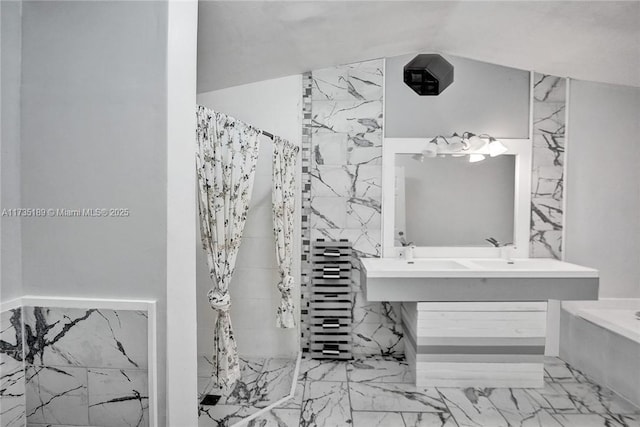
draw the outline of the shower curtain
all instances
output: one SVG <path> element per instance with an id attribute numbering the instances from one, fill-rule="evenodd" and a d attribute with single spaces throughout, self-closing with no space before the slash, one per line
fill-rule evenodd
<path id="1" fill-rule="evenodd" d="M 197 112 L 197 136 L 198 148 L 196 159 L 199 193 L 199 208 L 202 243 L 206 251 L 209 270 L 214 285 L 208 294 L 210 305 L 218 313 L 214 329 L 214 346 L 212 360 L 215 376 L 220 387 L 227 388 L 240 378 L 237 347 L 232 328 L 229 312 L 231 303 L 228 289 L 231 281 L 246 219 L 251 196 L 259 147 L 258 142 L 259 130 L 223 114 L 198 105 Z"/>
<path id="2" fill-rule="evenodd" d="M 281 293 L 281 301 L 277 311 L 276 325 L 281 328 L 291 328 L 295 326 L 293 301 L 291 293 L 294 283 L 291 272 L 293 257 L 293 248 L 295 201 L 295 169 L 296 159 L 299 148 L 288 141 L 276 136 L 273 143 L 273 186 L 272 195 L 273 225 L 276 244 L 276 255 L 280 276 L 278 287 Z"/>

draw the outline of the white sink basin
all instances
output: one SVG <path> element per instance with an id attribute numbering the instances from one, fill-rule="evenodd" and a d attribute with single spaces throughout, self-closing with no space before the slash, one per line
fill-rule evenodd
<path id="1" fill-rule="evenodd" d="M 466 266 L 471 269 L 494 270 L 494 271 L 509 270 L 530 271 L 533 273 L 541 271 L 554 272 L 587 272 L 592 269 L 569 263 L 553 259 L 541 258 L 527 258 L 523 259 L 514 259 L 509 263 L 503 259 L 467 259 L 463 261 Z"/>
<path id="2" fill-rule="evenodd" d="M 552 259 L 513 259 L 512 265 L 503 259 L 453 258 L 421 258 L 408 261 L 395 258 L 362 258 L 361 280 L 368 301 L 527 301 L 568 300 L 575 299 L 584 300 L 597 299 L 599 283 L 598 270 Z"/>
<path id="3" fill-rule="evenodd" d="M 399 269 L 404 269 L 412 271 L 435 270 L 464 270 L 469 269 L 469 266 L 462 264 L 456 260 L 446 259 L 424 258 L 419 258 L 408 260 L 391 258 L 393 259 L 384 259 L 384 257 L 379 265 L 380 270 L 395 271 Z"/>
<path id="4" fill-rule="evenodd" d="M 503 259 L 488 259 L 466 258 L 445 259 L 435 258 L 417 258 L 409 261 L 395 258 L 361 258 L 367 277 L 398 277 L 435 278 L 535 278 L 544 277 L 571 278 L 598 277 L 598 271 L 590 268 L 553 259 L 539 258 L 525 258 L 513 259 L 512 265 Z"/>

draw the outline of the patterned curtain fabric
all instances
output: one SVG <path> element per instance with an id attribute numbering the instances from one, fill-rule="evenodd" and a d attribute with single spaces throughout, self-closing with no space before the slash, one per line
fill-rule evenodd
<path id="1" fill-rule="evenodd" d="M 281 328 L 291 328 L 295 327 L 294 312 L 294 306 L 291 292 L 295 281 L 291 275 L 293 256 L 294 218 L 295 208 L 295 171 L 296 159 L 299 148 L 288 141 L 275 136 L 273 146 L 273 186 L 272 195 L 273 223 L 276 245 L 276 256 L 280 273 L 280 281 L 278 285 L 282 299 L 277 311 L 277 326 Z"/>
<path id="2" fill-rule="evenodd" d="M 196 158 L 199 190 L 199 208 L 202 244 L 207 253 L 208 267 L 214 285 L 207 295 L 212 308 L 217 311 L 217 318 L 214 329 L 214 346 L 212 359 L 217 380 L 219 386 L 226 388 L 232 385 L 240 376 L 236 341 L 234 337 L 229 313 L 230 305 L 230 296 L 228 290 L 235 267 L 236 259 L 248 211 L 252 191 L 259 146 L 258 142 L 259 130 L 223 114 L 198 105 L 197 114 L 197 134 L 198 150 Z"/>

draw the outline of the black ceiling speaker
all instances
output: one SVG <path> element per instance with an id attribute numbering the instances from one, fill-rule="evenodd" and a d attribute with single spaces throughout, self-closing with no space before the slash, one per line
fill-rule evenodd
<path id="1" fill-rule="evenodd" d="M 436 54 L 419 54 L 404 66 L 404 82 L 414 91 L 421 96 L 436 96 L 443 92 L 454 80 L 454 67 L 440 55 Z"/>

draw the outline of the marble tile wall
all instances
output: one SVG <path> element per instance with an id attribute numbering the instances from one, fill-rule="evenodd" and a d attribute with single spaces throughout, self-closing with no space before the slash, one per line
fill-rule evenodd
<path id="1" fill-rule="evenodd" d="M 563 209 L 565 145 L 566 114 L 566 78 L 534 73 L 533 104 L 533 152 L 530 253 L 530 257 L 549 257 L 560 259 L 562 254 Z"/>
<path id="2" fill-rule="evenodd" d="M 16 427 L 25 425 L 25 369 L 23 359 L 22 316 L 21 308 L 17 308 L 0 313 L 0 427 Z"/>
<path id="3" fill-rule="evenodd" d="M 76 309 L 26 306 L 11 314 L 11 320 L 6 323 L 4 312 L 0 340 L 2 360 L 2 427 L 25 425 L 25 420 L 29 426 L 48 425 L 115 426 L 148 426 L 147 313 L 142 311 L 93 309 Z"/>
<path id="4" fill-rule="evenodd" d="M 304 319 L 307 304 L 308 264 L 307 260 L 311 242 L 319 238 L 331 240 L 346 239 L 352 242 L 357 257 L 381 257 L 381 178 L 383 123 L 383 97 L 384 63 L 381 59 L 312 71 L 303 77 L 303 205 L 303 302 L 303 349 L 308 349 Z M 368 355 L 391 355 L 404 353 L 398 304 L 382 303 L 366 303 L 359 282 L 360 262 L 355 260 L 353 272 L 354 297 L 352 301 L 354 353 Z"/>

